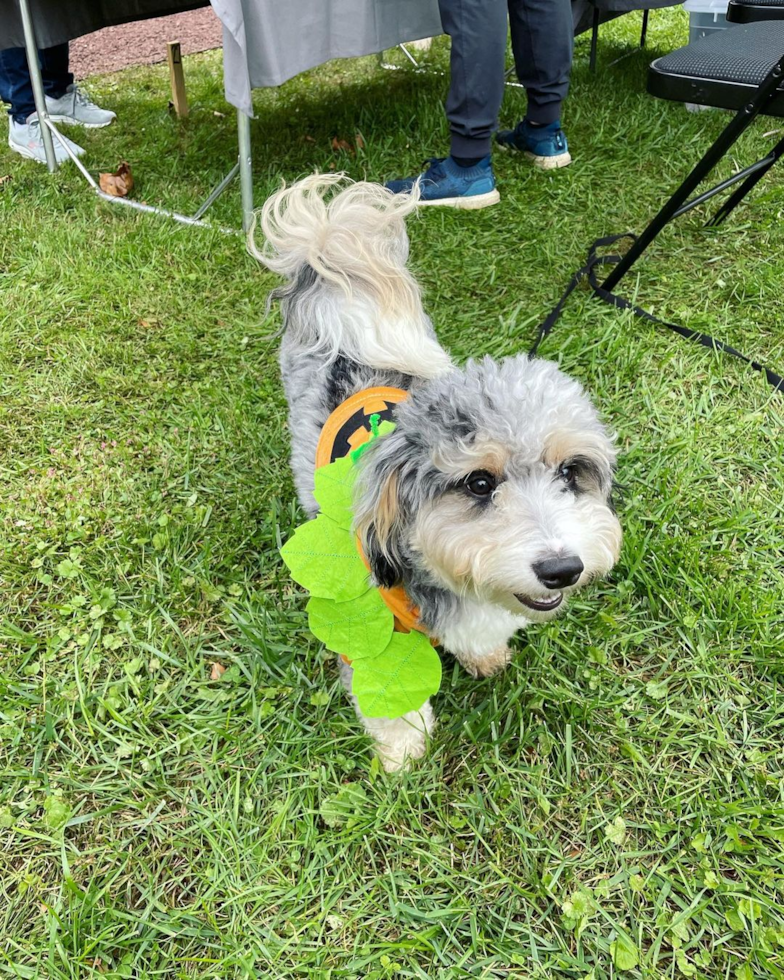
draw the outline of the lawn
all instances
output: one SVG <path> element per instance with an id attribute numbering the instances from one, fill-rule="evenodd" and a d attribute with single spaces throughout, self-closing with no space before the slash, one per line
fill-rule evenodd
<path id="1" fill-rule="evenodd" d="M 538 978 L 580 980 L 695 977 L 740 980 L 784 977 L 784 580 L 782 572 L 784 400 L 745 366 L 576 293 L 541 353 L 583 381 L 618 434 L 624 550 L 612 579 L 586 592 L 563 619 L 518 637 L 516 659 L 502 677 L 476 682 L 446 659 L 433 751 L 405 775 L 380 773 L 338 682 L 333 660 L 307 630 L 303 595 L 287 578 L 277 550 L 300 520 L 288 467 L 285 406 L 276 368 L 278 313 L 265 314 L 265 295 L 275 281 L 245 254 L 242 239 L 115 210 L 91 197 L 70 165 L 54 177 L 0 147 L 0 266 L 0 933 L 0 975 L 24 978 Z M 603 29 L 598 74 L 587 71 L 587 36 L 578 41 L 573 86 L 564 121 L 576 163 L 556 175 L 534 172 L 519 158 L 497 155 L 502 205 L 473 214 L 432 208 L 410 223 L 413 262 L 442 341 L 459 358 L 520 352 L 598 235 L 640 228 L 727 120 L 721 112 L 693 113 L 645 95 L 646 61 L 686 40 L 686 16 L 679 10 L 653 13 L 648 49 L 610 67 L 640 30 L 634 16 Z M 445 44 L 426 56 L 431 73 L 381 72 L 374 58 L 328 65 L 255 97 L 256 203 L 285 179 L 332 168 L 375 180 L 416 172 L 425 157 L 444 151 Z M 784 364 L 784 180 L 774 173 L 718 232 L 701 229 L 709 210 L 700 208 L 669 229 L 624 284 L 624 292 L 659 315 L 711 333 L 780 370 Z M 91 92 L 120 116 L 112 129 L 83 135 L 90 167 L 105 170 L 129 159 L 141 200 L 190 209 L 234 162 L 236 122 L 223 97 L 218 53 L 185 60 L 192 114 L 184 123 L 169 116 L 166 68 L 145 68 L 92 80 Z M 720 170 L 757 159 L 778 121 L 759 119 Z M 522 94 L 510 88 L 501 117 L 507 125 L 522 114 Z M 217 220 L 236 223 L 237 192 L 217 205 Z"/>

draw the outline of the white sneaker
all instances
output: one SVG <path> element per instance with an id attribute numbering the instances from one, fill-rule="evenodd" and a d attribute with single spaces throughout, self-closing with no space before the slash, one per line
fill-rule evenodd
<path id="1" fill-rule="evenodd" d="M 40 124 L 37 113 L 33 113 L 22 123 L 18 123 L 9 117 L 9 129 L 8 144 L 10 148 L 25 157 L 46 165 L 46 160 Z M 52 138 L 57 162 L 61 164 L 69 159 L 68 154 L 56 136 L 52 133 Z M 82 156 L 85 150 L 66 138 L 62 137 L 76 156 Z"/>
<path id="2" fill-rule="evenodd" d="M 46 96 L 47 111 L 53 122 L 58 123 L 84 126 L 88 128 L 101 128 L 107 126 L 116 119 L 116 114 L 112 111 L 103 109 L 94 104 L 84 92 L 72 83 L 63 95 L 58 100 Z"/>

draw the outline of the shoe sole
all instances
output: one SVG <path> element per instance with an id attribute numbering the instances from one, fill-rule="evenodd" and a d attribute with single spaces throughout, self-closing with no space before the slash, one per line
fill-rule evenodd
<path id="1" fill-rule="evenodd" d="M 524 156 L 533 162 L 534 166 L 540 169 L 547 170 L 558 169 L 570 165 L 573 160 L 569 152 L 554 157 L 538 156 L 528 151 L 522 151 Z M 505 152 L 521 153 L 517 147 L 500 141 L 496 141 L 496 145 Z"/>
<path id="2" fill-rule="evenodd" d="M 114 119 L 104 123 L 89 123 L 83 122 L 72 117 L 51 115 L 48 118 L 54 123 L 58 123 L 62 125 L 70 125 L 77 126 L 88 129 L 99 128 L 104 128 L 112 124 L 116 120 Z"/>
<path id="3" fill-rule="evenodd" d="M 25 147 L 15 143 L 8 142 L 9 148 L 24 158 L 32 160 L 43 165 L 47 165 L 45 154 L 43 158 L 37 156 L 34 152 L 29 150 Z M 58 166 L 67 162 L 71 159 L 66 155 L 63 159 L 57 159 Z M 77 156 L 83 155 L 78 152 Z"/>
<path id="4" fill-rule="evenodd" d="M 421 200 L 418 202 L 419 206 L 444 206 L 467 210 L 477 210 L 494 205 L 500 202 L 500 194 L 496 188 L 493 191 L 478 195 L 447 198 L 431 200 Z"/>
<path id="5" fill-rule="evenodd" d="M 571 156 L 568 152 L 557 156 L 538 156 L 526 150 L 524 154 L 527 159 L 531 160 L 535 167 L 544 170 L 550 170 L 562 168 L 571 164 L 572 160 Z"/>

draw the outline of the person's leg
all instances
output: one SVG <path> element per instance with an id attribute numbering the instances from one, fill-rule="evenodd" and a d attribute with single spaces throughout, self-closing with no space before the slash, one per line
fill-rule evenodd
<path id="1" fill-rule="evenodd" d="M 62 97 L 73 83 L 74 78 L 69 69 L 69 47 L 68 42 L 39 51 L 39 58 L 41 66 L 43 83 L 45 95 L 53 99 L 58 99 Z"/>
<path id="2" fill-rule="evenodd" d="M 495 137 L 501 147 L 521 151 L 538 166 L 544 169 L 554 169 L 569 165 L 571 160 L 565 135 L 560 124 L 561 108 L 568 92 L 573 46 L 573 23 L 570 0 L 508 0 L 513 49 L 517 74 L 527 91 L 528 107 L 526 116 L 514 130 L 503 130 Z"/>
<path id="3" fill-rule="evenodd" d="M 90 100 L 87 96 L 74 82 L 73 76 L 69 70 L 69 50 L 67 43 L 38 52 L 41 58 L 44 86 L 49 116 L 55 123 L 84 126 L 88 128 L 100 128 L 108 125 L 117 117 L 113 111 L 102 109 Z"/>
<path id="4" fill-rule="evenodd" d="M 507 13 L 506 0 L 438 0 L 444 31 L 451 36 L 451 64 L 450 87 L 446 103 L 446 113 L 450 128 L 452 158 L 481 159 L 490 153 L 493 133 L 497 127 L 499 111 L 504 92 L 504 61 L 507 33 Z"/>
<path id="5" fill-rule="evenodd" d="M 420 204 L 449 206 L 466 209 L 477 209 L 496 204 L 500 199 L 492 169 L 490 155 L 492 136 L 497 127 L 498 115 L 504 91 L 504 60 L 507 32 L 507 15 L 506 0 L 439 0 L 443 29 L 451 38 L 451 78 L 446 110 L 451 136 L 451 155 L 444 159 L 435 159 L 423 174 L 401 180 L 388 181 L 386 187 L 395 193 L 410 193 L 417 184 Z"/>
<path id="6" fill-rule="evenodd" d="M 32 85 L 28 68 L 25 50 L 23 47 L 0 50 L 0 100 L 10 105 L 9 114 L 13 120 L 19 123 L 24 123 L 28 116 L 35 111 L 35 106 Z"/>
<path id="7" fill-rule="evenodd" d="M 570 0 L 508 0 L 512 42 L 517 74 L 527 93 L 528 101 L 527 119 L 530 123 L 547 126 L 561 119 L 561 106 L 568 94 L 573 48 L 573 20 Z"/>
<path id="8" fill-rule="evenodd" d="M 41 124 L 38 120 L 25 48 L 0 50 L 0 98 L 10 104 L 8 144 L 10 148 L 24 157 L 45 164 L 46 160 L 41 132 Z M 44 68 L 42 72 L 45 91 L 49 92 L 47 81 L 67 87 L 71 84 L 67 77 L 67 45 L 63 45 L 65 58 L 63 63 L 63 52 L 52 48 L 38 53 Z M 70 158 L 59 139 L 54 139 L 54 148 L 57 161 L 61 164 Z M 84 151 L 76 144 L 66 140 L 72 152 L 79 157 Z M 54 52 L 53 60 L 48 59 L 50 52 Z"/>

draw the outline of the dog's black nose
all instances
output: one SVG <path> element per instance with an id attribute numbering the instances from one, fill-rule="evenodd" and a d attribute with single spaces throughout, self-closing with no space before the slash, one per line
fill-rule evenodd
<path id="1" fill-rule="evenodd" d="M 533 564 L 532 568 L 540 582 L 547 588 L 553 590 L 563 589 L 576 583 L 584 569 L 584 564 L 577 555 L 569 555 L 568 556 L 542 560 Z"/>

